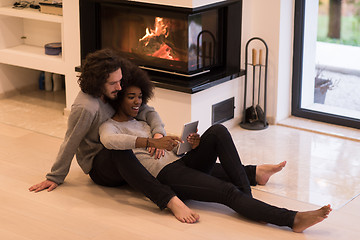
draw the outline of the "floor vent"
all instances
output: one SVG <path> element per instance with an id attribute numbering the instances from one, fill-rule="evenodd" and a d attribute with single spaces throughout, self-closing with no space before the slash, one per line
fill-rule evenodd
<path id="1" fill-rule="evenodd" d="M 212 125 L 214 124 L 221 123 L 227 120 L 234 118 L 234 97 L 230 98 L 221 102 L 212 105 Z"/>

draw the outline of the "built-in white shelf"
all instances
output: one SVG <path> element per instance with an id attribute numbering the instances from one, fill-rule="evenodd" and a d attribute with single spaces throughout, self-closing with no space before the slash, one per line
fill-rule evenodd
<path id="1" fill-rule="evenodd" d="M 0 49 L 0 63 L 18 66 L 37 70 L 57 73 L 61 74 L 65 74 L 65 63 L 64 59 L 61 55 L 55 56 L 45 54 L 45 49 L 41 40 L 47 39 L 49 34 L 53 37 L 54 34 L 62 34 L 63 17 L 61 16 L 42 13 L 38 10 L 29 8 L 20 9 L 12 8 L 12 6 L 2 6 L 0 9 L 0 18 L 9 17 L 9 20 L 4 21 L 5 24 L 12 29 L 7 32 L 3 32 L 2 37 Z M 30 33 L 30 39 L 38 39 L 29 44 L 26 38 Z M 53 30 L 53 25 L 61 26 L 59 28 L 60 33 Z M 25 38 L 21 40 L 23 33 Z M 54 24 L 49 26 L 48 23 Z"/>
<path id="2" fill-rule="evenodd" d="M 63 0 L 63 16 L 42 13 L 38 10 L 29 8 L 21 9 L 11 8 L 16 0 L 0 0 L 0 95 L 9 92 L 23 88 L 28 85 L 32 87 L 34 83 L 38 83 L 37 71 L 42 71 L 61 74 L 65 76 L 66 96 L 66 106 L 68 112 L 79 90 L 76 73 L 74 69 L 81 64 L 80 57 L 79 0 Z M 62 48 L 62 54 L 55 56 L 45 54 L 45 45 L 54 42 L 61 42 Z M 31 77 L 28 73 L 32 73 Z"/>
<path id="3" fill-rule="evenodd" d="M 27 45 L 20 45 L 10 48 L 0 49 L 0 62 L 3 63 L 37 70 L 44 71 L 52 72 L 61 74 L 65 74 L 65 63 L 60 55 L 58 56 L 46 55 L 44 47 L 33 46 Z"/>
<path id="4" fill-rule="evenodd" d="M 41 13 L 39 10 L 30 8 L 18 9 L 13 8 L 10 6 L 6 7 L 0 7 L 0 15 L 23 18 L 38 20 L 50 22 L 62 23 L 63 22 L 63 18 L 62 16 L 49 14 Z"/>

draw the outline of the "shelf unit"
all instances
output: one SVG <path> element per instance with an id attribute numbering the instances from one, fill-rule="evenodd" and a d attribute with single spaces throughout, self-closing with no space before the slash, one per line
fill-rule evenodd
<path id="1" fill-rule="evenodd" d="M 41 71 L 47 71 L 65 75 L 66 67 L 64 59 L 64 54 L 57 56 L 46 55 L 44 47 L 45 44 L 51 42 L 63 42 L 63 17 L 61 16 L 47 14 L 41 13 L 37 10 L 28 8 L 22 9 L 15 9 L 11 6 L 2 6 L 5 4 L 9 4 L 9 1 L 0 1 L 0 63 L 18 66 Z M 62 49 L 64 53 L 64 44 L 62 44 Z"/>
<path id="2" fill-rule="evenodd" d="M 15 9 L 11 7 L 13 6 L 6 6 L 4 7 L 0 7 L 0 15 L 3 15 L 16 17 L 33 19 L 45 21 L 61 23 L 63 22 L 62 17 L 62 16 L 47 14 L 42 13 L 38 10 L 29 8 L 19 9 Z"/>
<path id="3" fill-rule="evenodd" d="M 37 10 L 28 8 L 24 9 L 13 9 L 12 6 L 17 0 L 0 0 L 0 97 L 19 90 L 28 89 L 37 85 L 40 71 L 50 72 L 65 75 L 66 107 L 63 112 L 67 114 L 70 110 L 72 104 L 80 89 L 77 80 L 78 78 L 74 68 L 81 65 L 80 48 L 79 5 L 79 0 L 63 0 L 63 16 L 54 15 L 42 13 Z M 58 56 L 45 55 L 44 45 L 53 42 L 61 42 L 62 46 L 62 54 Z"/>

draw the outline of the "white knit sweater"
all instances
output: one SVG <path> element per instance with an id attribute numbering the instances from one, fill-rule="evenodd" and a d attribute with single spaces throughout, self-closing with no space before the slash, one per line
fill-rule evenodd
<path id="1" fill-rule="evenodd" d="M 112 119 L 109 119 L 99 127 L 100 135 L 100 140 L 105 147 L 109 149 L 119 150 L 123 150 L 132 149 L 135 155 L 142 165 L 155 177 L 156 177 L 163 167 L 179 158 L 173 151 L 165 151 L 165 156 L 158 159 L 151 157 L 147 149 L 141 148 L 135 148 L 135 144 L 137 137 L 142 137 L 146 138 L 148 137 L 152 138 L 150 127 L 146 122 L 142 121 L 134 120 L 123 122 L 118 122 Z"/>

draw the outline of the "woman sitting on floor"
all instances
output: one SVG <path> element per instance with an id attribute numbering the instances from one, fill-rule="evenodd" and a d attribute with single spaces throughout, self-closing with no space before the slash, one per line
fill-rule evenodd
<path id="1" fill-rule="evenodd" d="M 104 146 L 109 149 L 119 150 L 132 149 L 136 156 L 146 169 L 162 183 L 170 186 L 181 199 L 191 199 L 200 201 L 221 203 L 231 208 L 242 216 L 255 221 L 290 227 L 295 232 L 301 232 L 326 218 L 331 210 L 330 204 L 314 211 L 304 212 L 299 212 L 273 206 L 253 198 L 250 185 L 265 184 L 271 175 L 283 168 L 286 162 L 275 165 L 243 166 L 230 134 L 224 126 L 218 124 L 210 127 L 201 137 L 196 133 L 190 134 L 187 140 L 192 146 L 192 150 L 181 157 L 174 154 L 178 142 L 172 137 L 166 136 L 159 139 L 152 139 L 149 125 L 145 122 L 135 120 L 141 104 L 145 104 L 153 95 L 153 86 L 149 79 L 130 79 L 123 87 L 114 105 L 117 113 L 100 127 L 100 139 Z M 166 149 L 161 159 L 154 159 L 146 148 L 159 146 L 160 141 L 168 143 Z M 199 215 L 188 209 L 180 215 L 174 214 L 181 222 L 193 223 L 199 220 Z M 226 180 L 212 176 L 211 173 L 216 163 L 217 158 L 219 158 Z"/>

